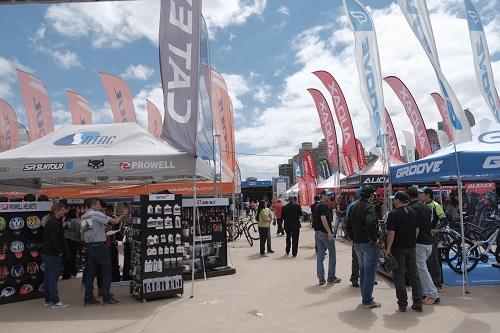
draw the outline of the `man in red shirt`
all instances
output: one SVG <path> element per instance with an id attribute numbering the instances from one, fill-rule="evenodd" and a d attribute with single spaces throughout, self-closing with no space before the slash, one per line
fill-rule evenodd
<path id="1" fill-rule="evenodd" d="M 277 200 L 274 205 L 274 212 L 278 227 L 277 234 L 278 235 L 284 236 L 285 234 L 283 227 L 283 223 L 282 212 L 283 205 L 281 201 L 282 200 Z"/>

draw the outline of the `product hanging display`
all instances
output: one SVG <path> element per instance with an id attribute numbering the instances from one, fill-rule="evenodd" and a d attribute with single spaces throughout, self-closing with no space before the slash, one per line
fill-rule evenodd
<path id="1" fill-rule="evenodd" d="M 226 222 L 229 212 L 229 198 L 203 198 L 196 201 L 198 209 L 196 228 L 196 232 L 194 258 L 195 273 L 200 274 L 206 272 L 217 271 L 223 269 L 227 269 L 227 250 L 226 227 Z M 184 238 L 189 237 L 189 243 L 192 244 L 193 209 L 194 199 L 183 199 L 183 208 L 184 212 L 183 216 L 182 229 Z M 190 246 L 188 255 L 184 263 L 185 267 L 185 273 L 191 272 L 191 256 L 193 255 L 192 246 Z"/>
<path id="2" fill-rule="evenodd" d="M 136 197 L 131 205 L 132 223 L 132 239 L 131 272 L 132 280 L 130 286 L 130 293 L 142 301 L 161 298 L 173 295 L 183 294 L 183 282 L 182 275 L 184 268 L 183 261 L 189 247 L 188 237 L 183 238 L 182 222 L 181 196 L 172 194 L 152 194 Z"/>
<path id="3" fill-rule="evenodd" d="M 40 291 L 43 287 L 43 266 L 40 253 L 43 239 L 42 225 L 41 221 L 44 216 L 48 214 L 52 206 L 52 202 L 8 202 L 4 203 L 0 203 L 0 304 L 22 301 L 43 297 Z"/>

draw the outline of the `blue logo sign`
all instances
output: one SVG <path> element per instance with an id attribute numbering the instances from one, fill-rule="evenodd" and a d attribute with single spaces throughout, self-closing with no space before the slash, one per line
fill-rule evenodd
<path id="1" fill-rule="evenodd" d="M 500 144 L 500 130 L 495 130 L 497 131 L 491 131 L 483 133 L 478 137 L 478 141 L 488 144 Z"/>
<path id="2" fill-rule="evenodd" d="M 347 9 L 349 17 L 355 31 L 373 31 L 374 29 L 373 25 L 369 16 L 366 10 L 358 1 L 354 0 L 347 0 L 345 4 L 346 4 Z"/>
<path id="3" fill-rule="evenodd" d="M 65 163 L 65 169 L 70 170 L 74 169 L 74 163 L 73 161 L 69 161 Z"/>
<path id="4" fill-rule="evenodd" d="M 113 144 L 117 136 L 104 136 L 100 133 L 95 131 L 87 131 L 89 132 L 84 132 L 72 134 L 64 137 L 54 142 L 54 145 L 61 146 L 84 145 L 106 145 Z"/>
<path id="5" fill-rule="evenodd" d="M 466 11 L 467 13 L 467 18 L 470 32 L 471 31 L 484 31 L 483 28 L 479 15 L 475 7 L 470 0 L 465 0 Z"/>

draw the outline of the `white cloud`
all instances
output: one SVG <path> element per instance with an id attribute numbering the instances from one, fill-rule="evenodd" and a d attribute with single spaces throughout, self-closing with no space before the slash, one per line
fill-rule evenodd
<path id="1" fill-rule="evenodd" d="M 249 83 L 243 75 L 222 73 L 221 74 L 226 82 L 228 89 L 229 94 L 231 98 L 235 112 L 242 109 L 244 105 L 240 99 L 241 96 L 245 95 L 250 92 L 250 87 Z"/>
<path id="2" fill-rule="evenodd" d="M 147 129 L 148 122 L 147 113 L 146 99 L 149 99 L 158 109 L 163 118 L 164 113 L 163 96 L 163 92 L 162 88 L 161 83 L 157 83 L 143 88 L 134 98 L 134 105 L 138 122 L 142 124 L 143 128 Z"/>
<path id="3" fill-rule="evenodd" d="M 264 154 L 291 156 L 296 153 L 302 142 L 309 141 L 315 144 L 323 137 L 313 101 L 306 89 L 311 87 L 320 89 L 331 104 L 330 95 L 319 80 L 310 72 L 317 70 L 327 70 L 335 76 L 345 95 L 350 111 L 357 137 L 367 145 L 370 140 L 368 112 L 361 98 L 358 75 L 353 52 L 354 39 L 353 34 L 345 25 L 346 20 L 342 17 L 330 25 L 313 27 L 300 33 L 292 43 L 292 49 L 295 54 L 295 61 L 301 67 L 298 71 L 284 78 L 284 88 L 277 96 L 280 102 L 264 109 L 249 123 L 241 124 L 236 133 L 239 150 L 245 151 L 249 149 Z M 431 65 L 397 5 L 393 4 L 388 8 L 372 11 L 377 33 L 381 62 L 382 76 L 395 75 L 404 81 L 416 99 L 428 128 L 436 128 L 441 117 L 429 93 L 439 90 Z M 456 0 L 447 0 L 448 6 L 439 6 L 431 11 L 431 19 L 443 70 L 463 107 L 468 107 L 474 114 L 477 120 L 491 116 L 476 84 L 471 49 L 466 22 L 462 13 L 455 12 L 455 7 L 464 3 Z M 385 103 L 391 115 L 400 144 L 404 143 L 402 133 L 402 129 L 413 130 L 402 105 L 388 86 L 384 83 Z M 288 157 L 258 157 L 250 158 L 239 156 L 242 170 L 268 171 L 271 164 L 275 173 L 277 164 L 286 162 Z M 491 54 L 500 52 L 500 28 L 499 19 L 493 15 L 490 21 L 484 21 Z M 493 73 L 500 73 L 500 60 L 496 60 L 493 64 Z M 496 75 L 497 88 L 500 76 Z M 336 134 L 341 139 L 339 127 Z"/>
<path id="4" fill-rule="evenodd" d="M 258 85 L 254 96 L 255 100 L 256 100 L 261 103 L 266 103 L 268 100 L 271 94 L 271 89 L 273 88 L 269 85 L 263 83 L 259 85 Z"/>
<path id="5" fill-rule="evenodd" d="M 290 15 L 290 11 L 288 7 L 283 5 L 279 7 L 278 11 L 280 14 L 287 15 L 287 16 Z"/>
<path id="6" fill-rule="evenodd" d="M 54 60 L 54 62 L 64 69 L 69 69 L 73 67 L 80 67 L 81 65 L 78 55 L 75 52 L 67 50 L 47 50 L 47 54 Z"/>
<path id="7" fill-rule="evenodd" d="M 130 65 L 121 76 L 125 78 L 139 80 L 144 80 L 142 81 L 149 79 L 154 72 L 154 70 L 142 64 L 138 64 L 140 65 Z"/>
<path id="8" fill-rule="evenodd" d="M 108 47 L 117 48 L 142 38 L 148 39 L 158 45 L 158 34 L 160 14 L 160 2 L 156 0 L 142 0 L 140 1 L 114 2 L 65 4 L 52 5 L 47 9 L 45 17 L 49 25 L 61 35 L 72 38 L 80 38 L 85 37 L 90 39 L 94 47 L 99 48 Z M 243 25 L 252 15 L 261 15 L 266 6 L 266 0 L 212 0 L 203 2 L 203 12 L 211 33 L 215 30 L 224 28 L 230 25 Z"/>
<path id="9" fill-rule="evenodd" d="M 32 72 L 32 70 L 25 66 L 20 63 L 16 58 L 12 58 L 8 59 L 0 56 L 0 98 L 5 99 L 11 97 L 13 94 L 12 90 L 12 86 L 17 83 L 17 78 L 16 69 L 20 69 L 24 70 L 28 72 Z"/>

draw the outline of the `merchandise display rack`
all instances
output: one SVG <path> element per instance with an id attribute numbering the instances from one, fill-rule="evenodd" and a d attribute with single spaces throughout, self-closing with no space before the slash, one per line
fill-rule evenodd
<path id="1" fill-rule="evenodd" d="M 43 236 L 41 225 L 42 218 L 49 213 L 52 206 L 52 202 L 6 202 L 0 204 L 0 304 L 23 301 L 42 297 L 43 279 L 44 279 L 43 266 L 41 259 L 41 251 Z"/>
<path id="2" fill-rule="evenodd" d="M 185 255 L 189 244 L 183 235 L 189 234 L 189 226 L 182 222 L 182 200 L 180 195 L 168 194 L 152 194 L 135 197 L 131 205 L 132 225 L 132 237 L 131 272 L 132 280 L 130 286 L 130 294 L 134 296 L 139 300 L 144 302 L 148 300 L 164 298 L 170 296 L 184 294 L 182 274 L 184 270 Z M 188 231 L 183 231 L 186 227 Z"/>

